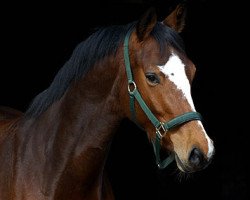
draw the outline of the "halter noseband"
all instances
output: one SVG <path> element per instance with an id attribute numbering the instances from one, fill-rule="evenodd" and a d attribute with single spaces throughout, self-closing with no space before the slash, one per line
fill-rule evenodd
<path id="1" fill-rule="evenodd" d="M 129 55 L 129 39 L 132 32 L 131 28 L 126 35 L 125 37 L 124 44 L 124 58 L 128 83 L 128 91 L 130 98 L 130 109 L 133 121 L 136 122 L 135 102 L 135 98 L 136 99 L 142 109 L 156 129 L 156 136 L 155 141 L 152 141 L 153 146 L 156 159 L 156 163 L 158 167 L 158 168 L 163 169 L 169 165 L 174 159 L 174 153 L 170 154 L 167 158 L 162 161 L 161 160 L 160 156 L 161 140 L 168 130 L 189 121 L 196 120 L 201 120 L 201 115 L 197 112 L 188 112 L 178 116 L 171 120 L 167 122 L 160 122 L 151 111 L 148 107 L 137 89 L 136 83 L 134 81 L 131 69 Z"/>

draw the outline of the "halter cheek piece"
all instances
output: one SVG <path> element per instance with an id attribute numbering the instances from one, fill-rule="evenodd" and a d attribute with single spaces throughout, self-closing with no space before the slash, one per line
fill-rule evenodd
<path id="1" fill-rule="evenodd" d="M 129 39 L 132 32 L 132 29 L 129 30 L 125 37 L 124 44 L 124 58 L 128 83 L 128 91 L 130 98 L 130 109 L 133 121 L 136 122 L 135 102 L 136 99 L 137 101 L 144 112 L 147 116 L 148 118 L 154 126 L 156 131 L 156 136 L 155 141 L 152 141 L 154 151 L 158 168 L 163 169 L 169 165 L 174 159 L 174 153 L 170 154 L 167 158 L 162 161 L 161 160 L 160 156 L 161 140 L 163 136 L 167 133 L 167 131 L 186 122 L 194 120 L 201 120 L 201 116 L 199 113 L 195 112 L 188 112 L 178 116 L 171 120 L 167 122 L 160 122 L 151 111 L 148 107 L 137 89 L 136 83 L 134 81 L 131 69 L 129 55 Z"/>

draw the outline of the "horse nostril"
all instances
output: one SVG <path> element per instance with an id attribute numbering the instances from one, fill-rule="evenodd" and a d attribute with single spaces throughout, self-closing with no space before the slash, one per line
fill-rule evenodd
<path id="1" fill-rule="evenodd" d="M 193 148 L 191 152 L 190 151 L 189 160 L 190 164 L 194 167 L 198 167 L 198 168 L 203 166 L 204 161 L 204 157 L 202 152 L 197 148 Z"/>

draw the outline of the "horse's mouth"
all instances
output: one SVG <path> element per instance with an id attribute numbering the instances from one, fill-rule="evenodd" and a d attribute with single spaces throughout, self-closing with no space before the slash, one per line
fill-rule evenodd
<path id="1" fill-rule="evenodd" d="M 185 165 L 181 160 L 175 152 L 175 158 L 177 165 L 178 169 L 183 172 L 186 173 L 190 173 L 194 172 L 191 168 Z"/>
<path id="2" fill-rule="evenodd" d="M 205 169 L 211 162 L 212 159 L 211 159 L 208 161 L 206 161 L 206 164 L 201 167 L 193 167 L 185 163 L 180 159 L 176 153 L 175 154 L 175 158 L 177 165 L 177 166 L 179 170 L 185 173 L 191 173 Z"/>

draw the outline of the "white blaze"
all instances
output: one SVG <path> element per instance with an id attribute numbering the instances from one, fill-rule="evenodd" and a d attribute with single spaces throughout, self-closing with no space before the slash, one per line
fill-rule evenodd
<path id="1" fill-rule="evenodd" d="M 198 123 L 201 127 L 202 128 L 208 143 L 208 147 L 207 158 L 213 157 L 212 156 L 214 152 L 214 147 L 213 142 L 209 137 L 206 132 L 201 122 L 202 121 L 198 121 Z"/>
<path id="2" fill-rule="evenodd" d="M 173 52 L 172 54 L 169 58 L 168 62 L 164 65 L 162 66 L 158 66 L 162 72 L 167 76 L 170 81 L 174 83 L 179 90 L 183 92 L 183 98 L 187 100 L 189 104 L 193 111 L 195 111 L 195 109 L 193 101 L 191 95 L 191 87 L 188 79 L 185 72 L 185 66 L 181 59 L 175 54 Z M 198 121 L 199 125 L 201 126 L 208 143 L 208 148 L 207 157 L 209 158 L 212 156 L 214 149 L 213 143 L 206 133 L 205 129 L 200 121 Z"/>
<path id="3" fill-rule="evenodd" d="M 191 107 L 194 112 L 195 110 L 193 102 L 191 95 L 190 88 L 189 80 L 187 78 L 185 71 L 185 66 L 181 60 L 177 55 L 173 54 L 169 57 L 169 58 L 168 62 L 164 65 L 163 66 L 159 66 L 160 70 L 168 77 L 170 81 L 174 83 L 176 85 L 177 89 L 181 90 L 184 96 L 184 98 L 186 98 Z"/>

